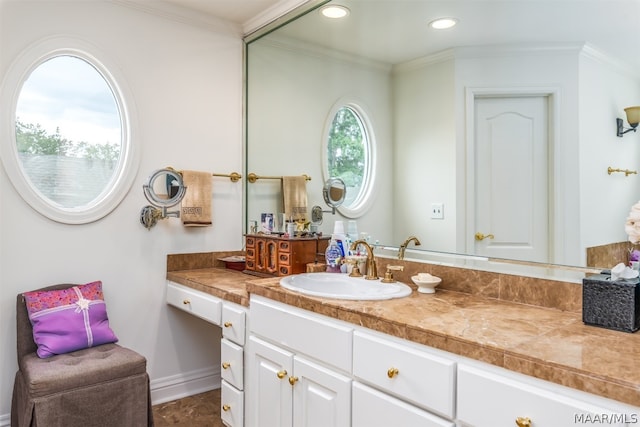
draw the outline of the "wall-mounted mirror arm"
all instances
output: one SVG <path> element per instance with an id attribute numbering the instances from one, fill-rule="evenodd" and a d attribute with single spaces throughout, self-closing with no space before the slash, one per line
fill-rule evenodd
<path id="1" fill-rule="evenodd" d="M 323 188 L 323 197 L 325 202 L 332 210 L 324 210 L 319 206 L 315 205 L 312 209 L 312 223 L 317 224 L 321 224 L 323 221 L 323 213 L 330 213 L 335 216 L 336 212 L 336 209 L 343 204 L 346 196 L 346 183 L 340 178 L 330 178 L 325 181 Z"/>
<path id="2" fill-rule="evenodd" d="M 186 193 L 186 187 L 183 182 L 182 175 L 171 168 L 160 169 L 151 174 L 147 181 L 143 186 L 143 191 L 146 198 L 151 204 L 142 208 L 140 215 L 140 222 L 145 228 L 150 229 L 157 224 L 158 220 L 173 217 L 180 218 L 180 210 L 170 211 L 167 209 L 180 203 Z"/>

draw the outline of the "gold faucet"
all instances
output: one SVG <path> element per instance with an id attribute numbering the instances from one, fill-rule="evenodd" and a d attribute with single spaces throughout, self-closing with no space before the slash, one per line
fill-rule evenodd
<path id="1" fill-rule="evenodd" d="M 415 241 L 414 242 L 416 246 L 422 245 L 421 244 L 417 237 L 413 236 L 411 236 L 405 240 L 399 248 L 398 257 L 399 260 L 403 260 L 404 258 L 406 248 L 411 241 Z"/>
<path id="2" fill-rule="evenodd" d="M 377 268 L 372 247 L 364 240 L 355 240 L 351 245 L 350 250 L 354 251 L 358 245 L 362 245 L 366 248 L 367 254 L 367 273 L 364 278 L 367 280 L 376 280 L 379 278 L 377 272 Z"/>

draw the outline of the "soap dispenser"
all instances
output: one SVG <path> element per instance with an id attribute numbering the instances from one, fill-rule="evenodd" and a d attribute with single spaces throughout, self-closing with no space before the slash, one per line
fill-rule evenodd
<path id="1" fill-rule="evenodd" d="M 340 262 L 342 255 L 339 247 L 333 234 L 325 252 L 326 270 L 328 272 L 333 272 L 340 273 Z"/>

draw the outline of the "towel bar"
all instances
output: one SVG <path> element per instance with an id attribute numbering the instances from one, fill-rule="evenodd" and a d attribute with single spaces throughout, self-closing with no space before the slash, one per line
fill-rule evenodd
<path id="1" fill-rule="evenodd" d="M 253 173 L 249 173 L 247 178 L 250 183 L 254 183 L 259 179 L 278 179 L 282 180 L 283 176 L 258 176 L 257 174 Z M 304 176 L 306 181 L 310 181 L 312 178 L 309 176 L 305 174 L 301 175 Z"/>
<path id="2" fill-rule="evenodd" d="M 229 174 L 222 174 L 212 173 L 212 176 L 219 177 L 229 177 L 232 182 L 236 182 L 240 180 L 242 176 L 238 173 L 237 172 L 233 172 Z M 165 169 L 169 169 L 174 171 L 180 174 L 182 174 L 182 172 L 170 166 Z"/>

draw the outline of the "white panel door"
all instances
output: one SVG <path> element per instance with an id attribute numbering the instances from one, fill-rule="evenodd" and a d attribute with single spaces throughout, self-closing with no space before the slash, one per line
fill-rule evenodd
<path id="1" fill-rule="evenodd" d="M 294 375 L 293 395 L 294 407 L 294 427 L 349 427 L 351 423 L 351 379 L 296 355 L 294 361 Z"/>
<path id="2" fill-rule="evenodd" d="M 475 226 L 467 237 L 470 247 L 475 247 L 475 254 L 490 257 L 549 262 L 549 200 L 549 172 L 549 149 L 548 96 L 520 96 L 516 97 L 477 97 L 474 102 L 475 117 L 474 130 L 475 149 L 473 213 Z M 478 233 L 488 236 L 481 240 Z"/>
<path id="3" fill-rule="evenodd" d="M 292 388 L 288 380 L 293 371 L 293 357 L 292 353 L 250 335 L 248 346 L 248 375 L 246 387 L 247 397 L 247 427 L 292 427 Z"/>

